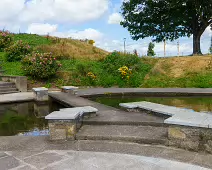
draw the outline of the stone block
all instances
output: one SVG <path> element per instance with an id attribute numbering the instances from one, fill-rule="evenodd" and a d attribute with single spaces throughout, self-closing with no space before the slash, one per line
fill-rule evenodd
<path id="1" fill-rule="evenodd" d="M 55 120 L 53 121 L 52 121 L 48 123 L 49 127 L 50 135 L 50 140 L 75 140 L 75 136 L 77 131 L 77 125 L 75 121 L 65 121 L 59 120 Z"/>
<path id="2" fill-rule="evenodd" d="M 169 139 L 173 139 L 171 138 L 176 139 L 186 139 L 186 134 L 183 132 L 182 132 L 180 128 L 172 127 L 171 126 L 168 130 L 168 135 Z"/>
<path id="3" fill-rule="evenodd" d="M 200 129 L 196 128 L 183 127 L 179 126 L 180 127 L 170 127 L 168 128 L 168 132 L 169 146 L 174 146 L 190 150 L 198 151 L 199 150 L 200 140 Z"/>
<path id="4" fill-rule="evenodd" d="M 49 99 L 48 94 L 48 89 L 43 87 L 39 88 L 34 88 L 32 89 L 34 96 L 35 101 L 42 102 L 48 101 L 48 97 Z"/>
<path id="5" fill-rule="evenodd" d="M 74 94 L 76 94 L 78 89 L 78 87 L 72 86 L 63 86 L 61 91 L 65 93 Z"/>

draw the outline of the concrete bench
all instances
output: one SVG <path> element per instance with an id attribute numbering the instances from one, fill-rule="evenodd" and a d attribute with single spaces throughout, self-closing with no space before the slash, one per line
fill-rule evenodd
<path id="1" fill-rule="evenodd" d="M 53 112 L 44 118 L 48 120 L 48 124 L 50 133 L 50 140 L 75 140 L 75 137 L 78 129 L 81 127 L 82 123 L 82 119 L 86 114 L 86 116 L 91 114 L 93 115 L 91 116 L 96 115 L 97 109 L 90 106 L 86 106 L 84 107 L 67 108 L 61 109 L 58 111 Z"/>

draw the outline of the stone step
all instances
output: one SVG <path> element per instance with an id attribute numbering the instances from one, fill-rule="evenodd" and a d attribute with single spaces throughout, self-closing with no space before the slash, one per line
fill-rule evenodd
<path id="1" fill-rule="evenodd" d="M 4 94 L 17 93 L 19 92 L 17 91 L 7 91 L 5 92 L 0 92 L 0 95 Z"/>
<path id="2" fill-rule="evenodd" d="M 161 144 L 166 145 L 167 143 L 168 130 L 166 127 L 162 127 L 142 126 L 137 126 L 117 125 L 99 125 L 101 126 L 84 125 L 79 131 L 76 136 L 77 141 L 78 140 L 104 140 L 119 141 L 130 142 L 146 144 Z"/>
<path id="3" fill-rule="evenodd" d="M 8 88 L 1 88 L 0 86 L 0 92 L 4 92 L 13 91 L 17 91 L 17 89 L 15 88 L 6 87 Z"/>
<path id="4" fill-rule="evenodd" d="M 13 88 L 17 89 L 16 88 L 15 84 L 13 85 L 5 86 L 7 85 L 3 86 L 0 86 L 0 90 L 1 89 Z"/>
<path id="5" fill-rule="evenodd" d="M 0 81 L 0 89 L 2 87 L 6 87 L 4 86 L 9 87 L 14 87 L 15 85 L 15 83 L 9 82 L 4 82 Z"/>

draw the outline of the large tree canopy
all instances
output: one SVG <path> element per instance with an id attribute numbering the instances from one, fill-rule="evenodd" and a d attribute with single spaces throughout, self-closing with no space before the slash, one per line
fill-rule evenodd
<path id="1" fill-rule="evenodd" d="M 200 38 L 203 33 L 208 26 L 212 26 L 212 0 L 128 0 L 124 0 L 122 7 L 122 14 L 124 19 L 121 23 L 122 26 L 128 29 L 133 39 L 136 40 L 147 37 L 153 37 L 153 41 L 159 42 L 164 41 L 164 39 L 172 41 L 181 37 L 189 36 L 193 35 L 193 54 L 201 54 L 200 43 Z"/>

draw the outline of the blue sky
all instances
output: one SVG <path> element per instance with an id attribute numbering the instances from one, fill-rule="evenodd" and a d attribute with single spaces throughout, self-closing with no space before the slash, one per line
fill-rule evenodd
<path id="1" fill-rule="evenodd" d="M 97 42 L 95 45 L 108 51 L 119 50 L 123 51 L 123 38 L 126 38 L 126 50 L 131 52 L 136 48 L 140 55 L 145 55 L 147 50 L 148 44 L 151 40 L 151 38 L 147 38 L 137 41 L 132 40 L 127 30 L 118 24 L 120 23 L 121 17 L 119 13 L 121 4 L 123 0 L 50 0 L 1 0 L 0 13 L 0 29 L 4 28 L 10 31 L 15 32 L 22 31 L 20 32 L 34 33 L 43 35 L 49 33 L 50 35 L 62 37 L 70 37 L 78 39 L 93 39 Z M 187 55 L 192 53 L 192 38 L 179 38 L 180 46 L 180 54 Z M 210 45 L 211 31 L 208 27 L 202 36 L 201 43 L 203 53 L 207 53 Z M 166 48 L 167 52 L 167 56 L 172 55 L 177 55 L 177 41 L 172 42 L 167 42 Z M 163 55 L 163 43 L 157 43 L 155 47 L 156 54 L 161 58 Z"/>

